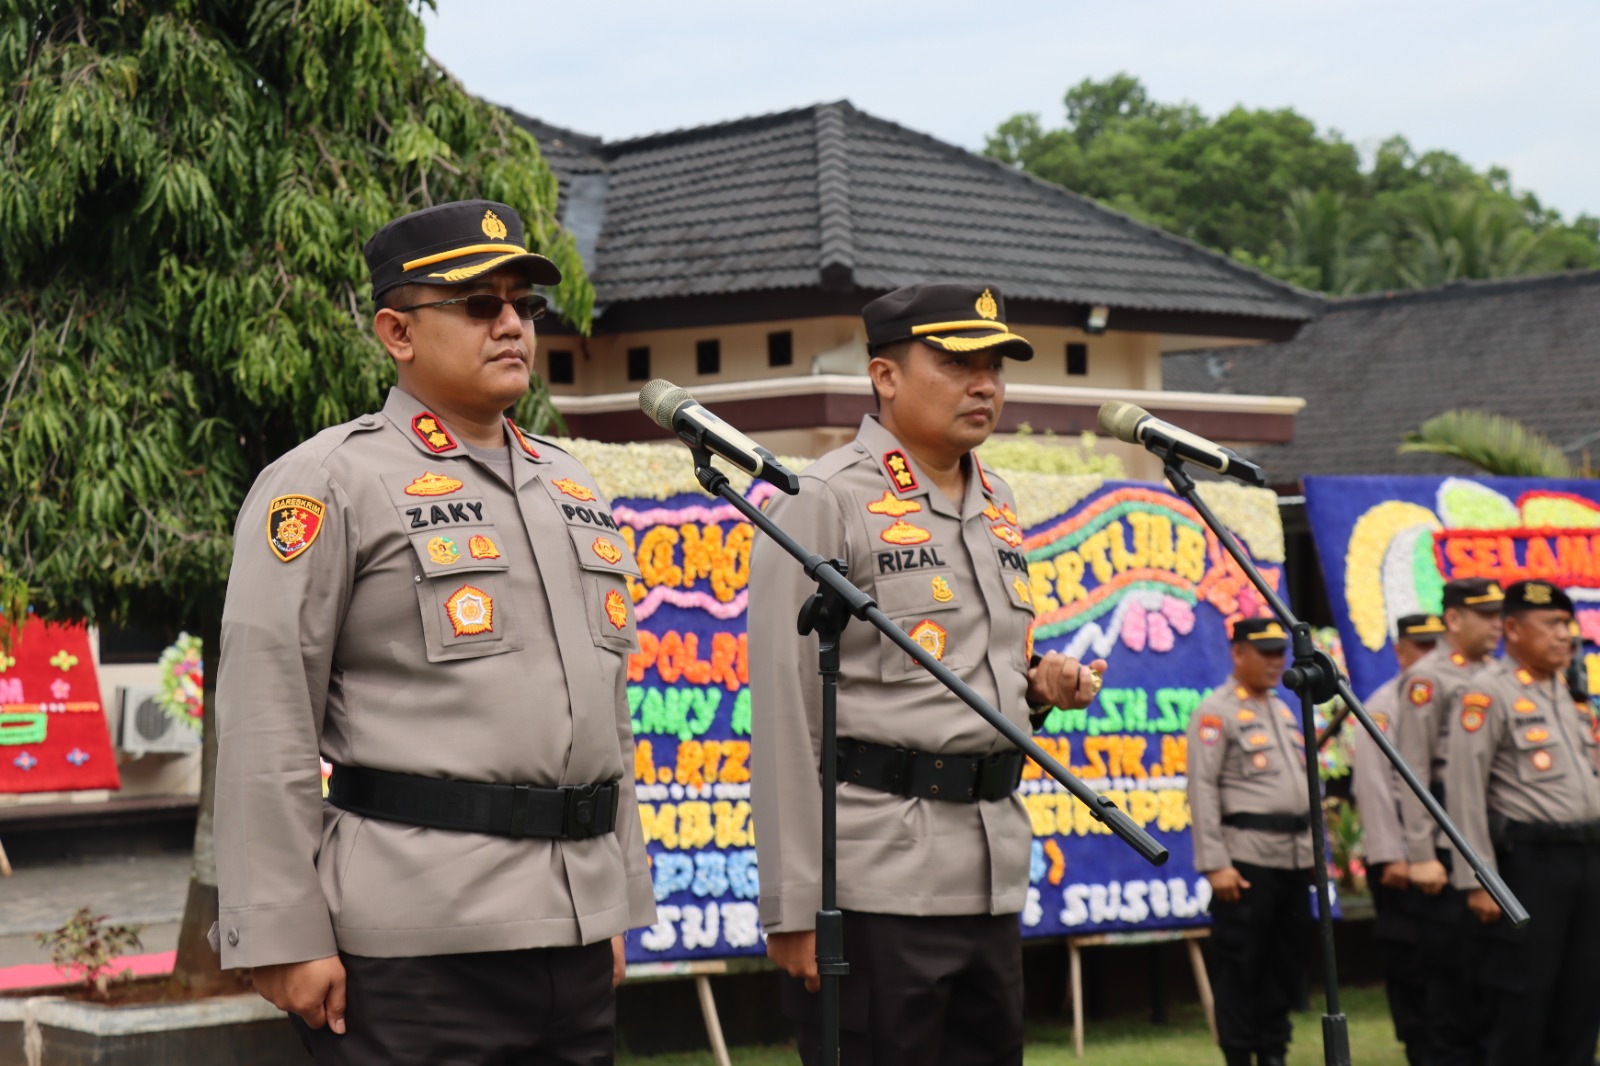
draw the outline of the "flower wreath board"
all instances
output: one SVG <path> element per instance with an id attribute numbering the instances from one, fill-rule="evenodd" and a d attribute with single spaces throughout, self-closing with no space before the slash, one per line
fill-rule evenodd
<path id="1" fill-rule="evenodd" d="M 1585 665 L 1591 699 L 1600 686 L 1600 481 L 1406 476 L 1402 477 L 1309 477 L 1305 482 L 1307 513 L 1355 692 L 1368 694 L 1397 673 L 1391 642 L 1395 621 L 1404 614 L 1439 611 L 1444 581 L 1464 577 L 1492 578 L 1505 585 L 1524 579 L 1545 579 L 1561 586 L 1573 597 L 1585 644 Z"/>
<path id="2" fill-rule="evenodd" d="M 0 650 L 0 793 L 13 793 L 120 788 L 120 784 L 86 626 L 46 623 L 31 614 L 14 638 L 9 653 Z"/>
<path id="3" fill-rule="evenodd" d="M 1210 886 L 1193 869 L 1186 792 L 1186 731 L 1190 712 L 1230 671 L 1227 635 L 1233 620 L 1265 611 L 1257 596 L 1188 503 L 1155 484 L 1000 471 L 1016 492 L 1035 612 L 1035 649 L 1109 660 L 1105 686 L 1089 709 L 1052 712 L 1037 735 L 1040 743 L 1093 787 L 1103 791 L 1172 852 L 1165 867 L 1151 867 L 1094 821 L 1084 807 L 1030 763 L 1020 791 L 1035 829 L 1023 934 L 1037 936 L 1171 928 L 1204 924 Z M 635 552 L 643 577 L 629 588 L 639 622 L 640 651 L 630 658 L 627 692 L 636 740 L 634 767 L 659 916 L 658 925 L 629 940 L 630 962 L 719 958 L 763 952 L 757 914 L 758 874 L 749 804 L 750 699 L 745 614 L 752 529 L 731 507 L 697 489 L 689 457 L 675 448 L 563 441 L 595 473 L 623 537 Z M 1210 482 L 1201 490 L 1278 588 L 1285 548 L 1274 495 L 1267 491 Z M 775 490 L 735 480 L 759 504 Z"/>

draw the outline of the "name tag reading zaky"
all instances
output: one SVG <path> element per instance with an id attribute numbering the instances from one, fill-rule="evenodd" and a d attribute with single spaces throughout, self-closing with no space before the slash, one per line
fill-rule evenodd
<path id="1" fill-rule="evenodd" d="M 463 500 L 404 509 L 410 530 L 421 530 L 441 525 L 460 524 L 484 524 L 483 501 Z"/>

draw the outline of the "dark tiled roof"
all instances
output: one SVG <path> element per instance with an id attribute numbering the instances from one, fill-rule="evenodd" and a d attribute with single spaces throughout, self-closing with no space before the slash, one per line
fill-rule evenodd
<path id="1" fill-rule="evenodd" d="M 605 144 L 512 113 L 538 139 L 566 192 L 577 174 L 606 173 L 604 210 L 591 271 L 601 305 L 648 299 L 791 289 L 884 291 L 916 281 L 979 276 L 996 281 L 1009 299 L 1299 322 L 1313 318 L 1319 299 L 1208 250 L 980 156 L 869 115 L 843 102 Z"/>
<path id="2" fill-rule="evenodd" d="M 1546 434 L 1560 446 L 1576 445 L 1599 458 L 1600 454 L 1600 325 L 1600 270 L 1506 280 L 1457 283 L 1434 289 L 1339 299 L 1291 341 L 1258 347 L 1176 353 L 1163 360 L 1163 387 L 1172 390 L 1301 396 L 1308 404 L 1296 418 L 1293 444 L 1254 449 L 1273 483 L 1286 484 L 1308 474 L 1409 474 L 1466 472 L 1467 465 L 1443 457 L 1395 453 L 1402 436 L 1432 416 L 1466 406 L 1512 417 Z"/>

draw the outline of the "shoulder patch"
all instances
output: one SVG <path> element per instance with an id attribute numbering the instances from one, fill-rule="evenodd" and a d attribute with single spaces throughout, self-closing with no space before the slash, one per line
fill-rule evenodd
<path id="1" fill-rule="evenodd" d="M 1412 682 L 1407 691 L 1407 697 L 1412 704 L 1419 706 L 1426 704 L 1432 699 L 1434 691 L 1432 682 L 1424 679 L 1419 679 Z"/>
<path id="2" fill-rule="evenodd" d="M 1199 724 L 1198 735 L 1203 744 L 1211 746 L 1217 742 L 1221 735 L 1223 724 L 1220 716 L 1208 714 L 1201 716 Z"/>
<path id="3" fill-rule="evenodd" d="M 866 505 L 867 511 L 874 514 L 900 518 L 908 514 L 920 512 L 923 508 L 916 500 L 899 500 L 890 490 L 885 490 L 881 499 Z"/>
<path id="4" fill-rule="evenodd" d="M 418 477 L 404 488 L 405 495 L 427 497 L 444 495 L 455 492 L 463 487 L 464 483 L 460 480 L 429 472 Z"/>
<path id="5" fill-rule="evenodd" d="M 919 485 L 905 454 L 899 450 L 892 450 L 883 454 L 882 462 L 893 484 L 902 493 L 918 489 Z"/>
<path id="6" fill-rule="evenodd" d="M 424 411 L 413 418 L 411 424 L 414 432 L 429 450 L 437 453 L 448 451 L 455 448 L 457 444 L 439 420 L 429 412 Z"/>
<path id="7" fill-rule="evenodd" d="M 301 494 L 276 497 L 270 504 L 267 522 L 267 534 L 270 547 L 280 560 L 287 562 L 304 553 L 311 545 L 320 531 L 326 511 L 326 505 L 321 501 Z"/>

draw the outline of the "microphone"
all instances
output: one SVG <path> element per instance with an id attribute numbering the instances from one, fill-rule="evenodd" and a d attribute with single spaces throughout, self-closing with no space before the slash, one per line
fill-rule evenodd
<path id="1" fill-rule="evenodd" d="M 1258 486 L 1266 486 L 1266 481 L 1260 468 L 1228 449 L 1154 417 L 1138 406 L 1113 400 L 1101 406 L 1098 416 L 1099 427 L 1107 434 L 1119 440 L 1144 446 L 1147 450 L 1165 457 L 1170 454 L 1215 472 Z"/>
<path id="2" fill-rule="evenodd" d="M 709 452 L 721 457 L 746 473 L 771 483 L 786 494 L 795 495 L 799 489 L 797 476 L 781 464 L 772 453 L 695 401 L 688 391 L 663 379 L 654 379 L 640 390 L 639 407 L 651 420 L 676 435 L 693 449 Z"/>

